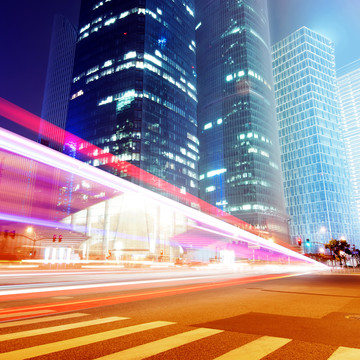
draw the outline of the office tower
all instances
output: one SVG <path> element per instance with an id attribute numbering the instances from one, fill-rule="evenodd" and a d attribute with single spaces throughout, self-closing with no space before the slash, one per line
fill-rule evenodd
<path id="1" fill-rule="evenodd" d="M 175 1 L 147 0 L 105 0 L 101 1 L 83 0 L 80 9 L 79 31 L 74 64 L 73 79 L 66 130 L 103 149 L 104 153 L 114 154 L 118 160 L 125 160 L 158 177 L 180 188 L 182 193 L 197 195 L 197 175 L 198 147 L 196 113 L 197 103 L 195 69 L 195 21 L 193 0 Z M 90 161 L 91 165 L 102 167 L 107 164 L 100 158 Z M 114 174 L 121 175 L 118 170 L 111 170 Z"/>
<path id="2" fill-rule="evenodd" d="M 288 232 L 288 219 L 286 215 L 280 166 L 280 154 L 274 102 L 267 8 L 267 2 L 251 0 L 219 2 L 208 0 L 197 0 L 196 5 L 197 24 L 196 30 L 198 88 L 199 99 L 198 110 L 198 119 L 200 147 L 199 176 L 200 198 L 251 224 L 268 237 L 289 241 Z"/>
<path id="3" fill-rule="evenodd" d="M 61 15 L 56 15 L 53 24 L 46 80 L 41 117 L 46 120 L 62 129 L 65 129 L 71 84 L 73 65 L 75 50 L 77 34 L 76 28 L 68 19 Z M 43 121 L 40 130 L 39 141 L 43 144 L 62 152 L 62 144 L 63 140 L 62 132 L 53 133 L 54 131 L 47 128 Z M 58 140 L 54 143 L 54 138 Z"/>
<path id="4" fill-rule="evenodd" d="M 335 73 L 334 45 L 330 40 L 306 28 L 302 27 L 273 46 L 273 66 L 280 142 L 285 194 L 287 210 L 291 218 L 290 229 L 292 239 L 294 243 L 298 237 L 305 241 L 309 238 L 309 244 L 305 248 L 305 252 L 318 252 L 322 243 L 327 242 L 332 238 L 339 239 L 344 236 L 349 242 L 354 242 L 356 231 L 350 196 L 350 186 L 344 145 L 340 128 L 340 120 Z"/>
<path id="5" fill-rule="evenodd" d="M 357 60 L 337 70 L 337 78 L 339 94 L 339 101 L 341 113 L 341 122 L 345 146 L 347 151 L 351 183 L 353 188 L 353 196 L 356 202 L 356 207 L 359 220 L 360 218 L 360 165 L 359 161 L 360 155 L 360 74 L 360 60 Z"/>

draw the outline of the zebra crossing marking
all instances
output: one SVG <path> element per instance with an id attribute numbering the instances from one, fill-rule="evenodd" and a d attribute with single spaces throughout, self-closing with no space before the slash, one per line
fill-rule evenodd
<path id="1" fill-rule="evenodd" d="M 45 355 L 60 351 L 100 342 L 107 340 L 144 331 L 175 324 L 174 322 L 158 321 L 153 321 L 155 322 L 146 323 L 127 327 L 103 332 L 93 334 L 56 342 L 36 346 L 3 353 L 0 353 L 0 360 L 22 360 L 38 356 Z"/>
<path id="2" fill-rule="evenodd" d="M 46 344 L 0 353 L 0 360 L 22 360 L 38 356 L 52 354 L 59 351 L 71 349 L 145 331 L 176 324 L 175 322 L 159 321 L 145 323 L 73 338 Z M 224 330 L 205 328 L 191 330 L 133 347 L 97 358 L 96 360 L 139 360 L 162 353 L 223 332 Z M 289 343 L 294 339 L 267 336 L 263 336 L 257 339 L 225 353 L 215 358 L 214 360 L 259 360 Z M 32 336 L 58 332 L 129 319 L 128 317 L 115 317 L 110 317 L 36 329 L 0 335 L 0 341 L 19 339 Z M 70 313 L 59 315 L 51 315 L 34 319 L 21 320 L 0 324 L 0 328 L 9 328 L 31 324 L 71 319 L 90 315 L 85 313 Z M 340 346 L 326 360 L 360 360 L 360 349 Z"/>
<path id="3" fill-rule="evenodd" d="M 25 325 L 39 323 L 51 321 L 61 320 L 74 318 L 88 315 L 89 314 L 81 313 L 73 313 L 71 314 L 59 315 L 42 317 L 38 318 L 33 318 L 31 319 L 14 321 L 0 324 L 0 329 L 2 328 L 6 328 Z"/>
<path id="4" fill-rule="evenodd" d="M 360 349 L 354 348 L 344 347 L 340 346 L 328 359 L 329 360 L 359 360 L 360 358 Z"/>
<path id="5" fill-rule="evenodd" d="M 49 327 L 18 332 L 0 335 L 0 341 L 3 341 L 17 339 L 27 337 L 52 333 L 73 329 L 79 328 L 87 326 L 97 325 L 121 320 L 125 320 L 129 318 L 123 317 L 110 317 L 106 318 L 80 322 L 68 324 Z"/>
<path id="6" fill-rule="evenodd" d="M 250 342 L 237 348 L 218 357 L 213 360 L 236 360 L 240 359 L 245 360 L 258 360 L 269 354 L 274 351 L 280 348 L 291 341 L 292 339 L 283 338 L 267 336 L 264 336 L 260 338 Z"/>
<path id="7" fill-rule="evenodd" d="M 178 334 L 148 343 L 130 348 L 125 350 L 101 357 L 95 360 L 115 360 L 119 359 L 124 360 L 140 360 L 178 347 L 192 342 L 198 340 L 223 332 L 223 330 L 219 330 L 204 328 L 199 328 L 197 329 Z"/>

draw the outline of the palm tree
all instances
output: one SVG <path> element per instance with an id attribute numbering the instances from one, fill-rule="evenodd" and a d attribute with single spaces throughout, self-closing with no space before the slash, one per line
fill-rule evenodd
<path id="1" fill-rule="evenodd" d="M 351 255 L 352 253 L 350 249 L 350 244 L 345 240 L 341 240 L 331 239 L 326 245 L 325 243 L 325 248 L 330 250 L 331 255 L 334 253 L 337 259 L 338 257 L 340 261 L 340 267 L 342 267 L 342 259 L 344 259 L 344 265 L 345 263 L 345 255 L 347 254 Z"/>

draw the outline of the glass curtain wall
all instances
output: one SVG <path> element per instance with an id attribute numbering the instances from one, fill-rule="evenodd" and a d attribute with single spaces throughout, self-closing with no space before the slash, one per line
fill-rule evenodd
<path id="1" fill-rule="evenodd" d="M 271 237 L 288 242 L 288 218 L 285 212 L 285 207 L 280 164 L 280 155 L 274 102 L 267 7 L 267 2 L 250 0 L 236 1 L 198 0 L 196 4 L 197 8 L 197 45 L 198 91 L 199 95 L 198 114 L 200 149 L 199 175 L 200 198 L 253 225 L 267 237 Z"/>

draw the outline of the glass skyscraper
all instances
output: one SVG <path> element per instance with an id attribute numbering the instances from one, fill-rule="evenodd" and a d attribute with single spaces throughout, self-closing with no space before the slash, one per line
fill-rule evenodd
<path id="1" fill-rule="evenodd" d="M 305 245 L 305 252 L 318 252 L 320 246 L 332 238 L 338 239 L 345 237 L 351 244 L 356 241 L 356 224 L 350 194 L 350 187 L 346 157 L 340 125 L 340 113 L 338 104 L 335 66 L 334 45 L 330 40 L 306 28 L 302 27 L 273 46 L 273 66 L 280 142 L 282 153 L 282 168 L 284 176 L 284 185 L 287 210 L 290 217 L 290 230 L 293 242 L 300 237 L 305 243 L 308 238 L 310 243 Z"/>
<path id="2" fill-rule="evenodd" d="M 83 0 L 81 5 L 78 37 L 75 57 L 72 88 L 66 130 L 103 149 L 104 153 L 111 153 L 119 160 L 125 160 L 158 177 L 180 188 L 182 193 L 198 194 L 197 166 L 198 160 L 198 147 L 196 113 L 197 103 L 195 61 L 195 17 L 193 0 L 173 1 L 149 0 Z M 88 162 L 98 167 L 106 166 L 106 162 L 100 157 Z M 114 174 L 120 175 L 115 169 Z"/>
<path id="3" fill-rule="evenodd" d="M 77 31 L 73 24 L 68 19 L 61 15 L 56 15 L 53 23 L 52 34 L 48 64 L 47 73 L 42 109 L 41 118 L 53 124 L 62 129 L 65 129 L 69 100 L 75 50 L 77 35 Z M 43 144 L 62 152 L 63 135 L 60 130 L 55 134 L 50 133 L 48 128 L 41 122 L 41 133 L 39 141 Z M 51 139 L 55 138 L 59 141 L 55 142 Z"/>
<path id="4" fill-rule="evenodd" d="M 337 77 L 339 93 L 339 100 L 340 106 L 342 123 L 341 121 L 346 151 L 347 149 L 349 167 L 350 173 L 350 177 L 353 189 L 353 196 L 356 202 L 356 207 L 359 220 L 360 218 L 360 165 L 359 161 L 360 157 L 360 78 L 360 60 L 357 60 L 337 70 Z"/>
<path id="5" fill-rule="evenodd" d="M 289 241 L 288 230 L 288 218 L 285 212 L 277 125 L 275 113 L 267 7 L 267 1 L 250 0 L 228 1 L 196 0 L 197 26 L 196 33 L 199 105 L 198 103 L 198 118 L 200 147 L 199 176 L 200 198 L 251 224 L 268 237 Z"/>

